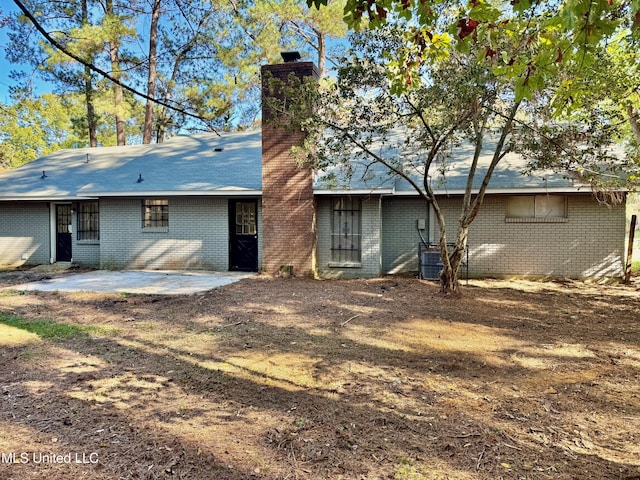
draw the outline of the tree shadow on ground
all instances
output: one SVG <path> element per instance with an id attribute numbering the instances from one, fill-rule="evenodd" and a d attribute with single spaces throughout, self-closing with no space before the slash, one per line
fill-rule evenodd
<path id="1" fill-rule="evenodd" d="M 337 478 L 391 478 L 405 461 L 416 473 L 429 464 L 433 478 L 446 478 L 584 478 L 584 472 L 594 472 L 601 479 L 640 474 L 637 466 L 612 454 L 632 438 L 621 438 L 607 449 L 590 430 L 575 426 L 574 405 L 611 414 L 618 406 L 614 397 L 589 396 L 589 404 L 576 403 L 570 398 L 575 388 L 587 388 L 589 379 L 577 381 L 569 372 L 597 369 L 595 383 L 612 371 L 603 359 L 547 350 L 526 353 L 545 362 L 568 364 L 565 381 L 559 375 L 548 393 L 527 389 L 527 382 L 548 371 L 513 360 L 513 355 L 533 346 L 544 333 L 535 332 L 529 340 L 509 320 L 511 312 L 503 306 L 484 314 L 447 319 L 454 306 L 432 296 L 430 305 L 406 310 L 408 299 L 380 289 L 380 284 L 339 282 L 329 285 L 310 282 L 261 284 L 257 281 L 195 298 L 128 297 L 112 303 L 65 295 L 45 295 L 47 309 L 36 313 L 69 322 L 95 322 L 98 308 L 121 332 L 97 338 L 85 337 L 45 344 L 49 361 L 25 362 L 20 348 L 8 349 L 2 371 L 16 373 L 3 379 L 10 389 L 17 419 L 8 421 L 29 428 L 41 440 L 53 434 L 71 447 L 104 449 L 102 437 L 91 438 L 90 432 L 112 424 L 123 438 L 121 445 L 109 446 L 110 458 L 92 472 L 96 475 L 118 475 L 128 478 L 163 478 L 160 466 L 181 478 Z M 434 321 L 444 331 L 446 321 L 470 330 L 476 325 L 508 344 L 517 333 L 518 350 L 504 347 L 472 352 L 438 341 L 422 343 L 389 335 L 394 329 Z M 143 318 L 156 324 L 152 331 L 134 328 L 139 321 L 121 318 Z M 534 310 L 541 297 L 525 297 L 523 307 Z M 615 374 L 632 378 L 636 368 L 629 364 Z M 638 415 L 638 404 L 629 404 L 623 415 Z M 300 299 L 282 298 L 287 290 L 295 287 Z M 86 372 L 66 367 L 84 363 L 94 366 Z M 70 412 L 57 422 L 52 420 L 59 411 Z M 498 310 L 506 319 L 491 318 Z"/>

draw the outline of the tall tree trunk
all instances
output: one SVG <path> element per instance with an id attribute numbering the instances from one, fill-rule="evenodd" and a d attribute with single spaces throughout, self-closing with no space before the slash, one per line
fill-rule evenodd
<path id="1" fill-rule="evenodd" d="M 459 272 L 464 259 L 467 246 L 468 232 L 468 226 L 460 226 L 455 244 L 451 247 L 441 240 L 440 247 L 441 257 L 443 260 L 443 269 L 440 276 L 441 287 L 441 291 L 446 294 L 458 294 L 460 285 L 459 280 Z"/>
<path id="2" fill-rule="evenodd" d="M 97 147 L 98 143 L 97 138 L 97 123 L 93 101 L 93 91 L 91 70 L 86 66 L 84 70 L 85 86 L 85 97 L 87 113 L 87 121 L 90 147 Z"/>
<path id="3" fill-rule="evenodd" d="M 459 290 L 459 270 L 465 256 L 470 225 L 475 219 L 483 202 L 485 194 L 494 171 L 499 162 L 508 153 L 509 147 L 505 148 L 506 140 L 512 129 L 513 123 L 521 102 L 517 101 L 512 105 L 509 112 L 505 117 L 505 123 L 495 147 L 491 161 L 484 175 L 477 194 L 472 195 L 473 186 L 479 160 L 483 146 L 483 139 L 487 125 L 485 117 L 474 123 L 474 128 L 476 140 L 474 150 L 474 156 L 468 175 L 462 211 L 459 220 L 459 225 L 455 244 L 451 248 L 447 244 L 444 217 L 434 195 L 429 191 L 440 229 L 440 241 L 439 245 L 443 267 L 440 277 L 441 285 L 441 291 L 445 294 L 457 294 Z"/>
<path id="4" fill-rule="evenodd" d="M 318 62 L 319 78 L 324 78 L 326 74 L 326 45 L 325 36 L 319 29 L 314 29 L 317 39 Z"/>
<path id="5" fill-rule="evenodd" d="M 180 49 L 175 58 L 172 74 L 166 86 L 166 90 L 164 98 L 164 105 L 162 108 L 158 124 L 157 143 L 163 143 L 166 133 L 166 129 L 168 125 L 168 110 L 166 105 L 168 105 L 171 98 L 171 93 L 175 85 L 176 78 L 179 72 L 180 66 L 182 61 L 190 50 L 194 47 L 197 37 L 194 36 L 184 47 Z"/>
<path id="6" fill-rule="evenodd" d="M 165 138 L 167 124 L 168 120 L 167 107 L 163 105 L 158 122 L 158 126 L 156 138 L 156 143 L 163 143 Z M 170 93 L 168 89 L 164 98 L 165 105 L 170 99 Z"/>
<path id="7" fill-rule="evenodd" d="M 149 39 L 149 67 L 147 85 L 147 96 L 152 99 L 155 95 L 155 89 L 157 78 L 157 48 L 158 26 L 161 10 L 161 0 L 154 0 L 153 5 Z M 153 129 L 153 111 L 155 102 L 148 98 L 146 103 L 144 124 L 143 131 L 143 144 L 150 144 L 152 139 Z"/>
<path id="8" fill-rule="evenodd" d="M 439 228 L 439 245 L 440 255 L 443 267 L 440 273 L 440 278 L 441 292 L 447 295 L 455 295 L 459 294 L 459 271 L 465 256 L 469 226 L 462 223 L 462 217 L 455 244 L 450 246 L 447 241 L 447 232 L 444 214 L 441 209 L 436 197 L 429 191 L 429 200 L 433 208 Z"/>
<path id="9" fill-rule="evenodd" d="M 121 85 L 115 82 L 113 86 L 114 92 L 114 97 L 115 117 L 117 146 L 126 145 L 126 140 L 125 121 L 121 114 L 121 112 L 123 101 L 123 89 Z M 112 76 L 119 82 L 122 77 L 120 68 L 119 49 L 119 45 L 116 39 L 110 39 L 109 44 L 109 49 L 111 64 Z M 114 16 L 113 0 L 106 0 L 105 2 L 107 15 Z"/>
<path id="10" fill-rule="evenodd" d="M 89 67 L 87 65 L 84 69 L 84 82 L 85 98 L 87 114 L 87 121 L 90 147 L 97 147 L 98 144 L 97 139 L 97 123 L 93 101 L 93 96 L 92 73 Z M 82 22 L 83 26 L 88 25 L 88 7 L 87 0 L 82 0 L 81 4 L 82 12 Z"/>

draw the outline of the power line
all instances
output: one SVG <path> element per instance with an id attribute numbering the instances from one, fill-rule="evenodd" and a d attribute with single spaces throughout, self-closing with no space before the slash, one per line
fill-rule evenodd
<path id="1" fill-rule="evenodd" d="M 122 82 L 100 68 L 76 55 L 71 52 L 51 36 L 24 5 L 20 0 L 13 0 L 23 13 L 50 44 L 71 58 L 77 61 L 84 66 L 114 83 L 120 86 L 126 90 L 147 100 L 182 114 L 201 121 L 209 123 L 212 119 L 203 117 L 147 95 Z M 220 135 L 214 128 L 213 130 L 219 137 Z"/>

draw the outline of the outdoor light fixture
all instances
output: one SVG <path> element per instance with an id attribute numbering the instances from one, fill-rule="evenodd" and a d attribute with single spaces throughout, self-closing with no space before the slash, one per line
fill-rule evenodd
<path id="1" fill-rule="evenodd" d="M 141 173 L 140 173 L 138 178 L 136 182 L 137 183 L 142 183 L 144 179 L 142 177 Z"/>

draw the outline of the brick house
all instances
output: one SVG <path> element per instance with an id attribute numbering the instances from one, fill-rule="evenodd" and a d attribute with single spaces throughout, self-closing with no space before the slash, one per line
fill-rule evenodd
<path id="1" fill-rule="evenodd" d="M 338 186 L 326 184 L 311 171 L 297 168 L 289 154 L 291 147 L 302 139 L 269 123 L 269 112 L 263 112 L 263 131 L 178 136 L 162 144 L 61 151 L 0 175 L 0 265 L 31 265 L 61 262 L 110 269 L 187 269 L 264 271 L 275 274 L 283 268 L 299 275 L 315 274 L 324 277 L 370 277 L 419 271 L 418 244 L 437 241 L 438 234 L 432 211 L 405 182 L 383 175 Z M 514 155 L 507 157 L 493 177 L 482 210 L 470 230 L 468 265 L 471 276 L 527 275 L 531 276 L 620 277 L 623 271 L 625 232 L 625 205 L 605 206 L 598 202 L 588 188 L 549 173 L 539 177 L 520 175 L 523 160 Z M 438 192 L 449 225 L 456 225 L 465 180 L 450 172 Z M 263 73 L 284 79 L 292 72 L 301 77 L 314 76 L 315 66 L 307 61 L 263 66 Z M 471 159 L 468 151 L 454 152 L 457 163 Z"/>

